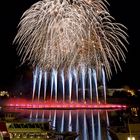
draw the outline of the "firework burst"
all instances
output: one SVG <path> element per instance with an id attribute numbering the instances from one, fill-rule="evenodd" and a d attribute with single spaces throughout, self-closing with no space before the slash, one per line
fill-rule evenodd
<path id="1" fill-rule="evenodd" d="M 62 69 L 66 70 L 70 68 L 76 68 L 78 71 L 80 67 L 90 68 L 94 68 L 98 73 L 101 69 L 101 66 L 104 65 L 107 76 L 110 78 L 112 73 L 111 70 L 112 64 L 117 72 L 118 67 L 121 69 L 119 62 L 119 60 L 125 60 L 124 50 L 126 50 L 124 43 L 125 40 L 127 43 L 127 36 L 125 32 L 125 28 L 122 24 L 116 23 L 113 18 L 109 13 L 107 7 L 106 8 L 107 2 L 104 0 L 43 0 L 38 2 L 33 5 L 26 11 L 24 13 L 19 24 L 19 29 L 14 41 L 14 42 L 18 43 L 17 51 L 21 58 L 22 62 L 29 61 L 34 67 L 38 66 L 45 71 L 49 71 L 53 68 L 57 70 Z"/>

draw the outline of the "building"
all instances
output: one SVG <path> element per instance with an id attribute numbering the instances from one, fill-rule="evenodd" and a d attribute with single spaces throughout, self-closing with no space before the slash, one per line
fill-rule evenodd
<path id="1" fill-rule="evenodd" d="M 126 112 L 123 116 L 123 118 L 121 117 L 122 122 L 121 125 L 118 121 L 117 125 L 111 126 L 109 128 L 109 132 L 112 137 L 113 140 L 140 140 L 140 118 L 138 110 L 139 112 L 139 108 L 134 108 L 134 107 L 130 109 L 131 113 L 127 114 L 129 113 L 126 114 Z"/>
<path id="2" fill-rule="evenodd" d="M 133 123 L 129 124 L 128 125 L 124 127 L 120 126 L 118 126 L 110 128 L 110 130 L 109 130 L 111 137 L 112 135 L 113 140 L 140 140 L 140 123 L 132 124 Z"/>

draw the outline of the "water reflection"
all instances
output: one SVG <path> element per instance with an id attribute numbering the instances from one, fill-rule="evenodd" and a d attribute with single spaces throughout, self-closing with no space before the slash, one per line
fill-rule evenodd
<path id="1" fill-rule="evenodd" d="M 109 124 L 108 111 L 104 111 L 98 110 L 95 111 L 91 110 L 53 110 L 33 111 L 31 109 L 30 114 L 31 117 L 32 115 L 32 120 L 36 119 L 36 121 L 43 119 L 41 120 L 47 119 L 50 121 L 52 126 L 55 130 L 60 132 L 73 131 L 77 132 L 79 135 L 80 136 L 76 139 L 79 140 L 99 140 L 106 139 L 110 140 L 110 138 L 108 135 L 107 131 L 105 131 Z"/>
<path id="2" fill-rule="evenodd" d="M 105 110 L 21 110 L 23 109 L 17 110 L 16 109 L 11 112 L 20 112 L 21 117 L 24 118 L 24 117 L 29 121 L 37 121 L 35 122 L 44 121 L 50 121 L 53 128 L 54 129 L 59 132 L 68 132 L 66 131 L 73 132 L 77 132 L 79 135 L 76 140 L 111 140 L 111 136 L 110 138 L 108 131 L 107 133 L 107 129 L 109 126 L 109 114 L 108 116 L 109 111 Z"/>

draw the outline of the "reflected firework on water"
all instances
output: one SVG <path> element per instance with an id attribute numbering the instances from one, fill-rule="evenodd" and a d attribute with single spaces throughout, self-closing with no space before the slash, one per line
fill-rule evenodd
<path id="1" fill-rule="evenodd" d="M 108 130 L 105 128 L 108 128 L 110 124 L 109 117 L 109 112 L 110 114 L 112 110 L 68 110 L 27 110 L 21 109 L 11 108 L 10 109 L 4 111 L 8 112 L 11 111 L 19 114 L 18 115 L 18 116 L 24 123 L 26 119 L 27 122 L 50 122 L 51 128 L 57 132 L 59 132 L 63 135 L 67 135 L 68 133 L 66 132 L 77 132 L 78 136 L 76 139 L 77 140 L 101 140 L 105 139 L 107 140 L 111 140 L 111 138 L 109 134 L 108 135 Z"/>
<path id="2" fill-rule="evenodd" d="M 51 122 L 52 127 L 57 131 L 63 133 L 68 131 L 69 132 L 77 132 L 77 134 L 79 134 L 79 137 L 75 139 L 77 140 L 100 140 L 104 139 L 111 140 L 110 136 L 108 134 L 107 130 L 103 130 L 106 128 L 104 127 L 109 127 L 109 120 L 108 111 L 103 110 L 105 111 L 97 110 L 99 111 L 87 110 L 53 110 L 37 111 L 39 110 L 33 111 L 31 109 L 30 114 L 30 118 L 31 122 L 34 118 L 36 121 L 40 120 L 44 121 L 46 119 L 50 120 Z M 101 121 L 105 123 L 101 125 Z"/>
<path id="3" fill-rule="evenodd" d="M 20 55 L 23 63 L 27 61 L 35 67 L 39 67 L 43 72 L 49 72 L 53 70 L 57 71 L 62 70 L 66 73 L 72 68 L 79 72 L 82 68 L 90 69 L 94 68 L 98 75 L 101 71 L 102 64 L 104 65 L 105 71 L 108 78 L 110 78 L 112 73 L 111 70 L 111 64 L 117 72 L 117 67 L 121 68 L 119 63 L 119 59 L 125 61 L 125 57 L 124 50 L 126 50 L 124 43 L 126 41 L 127 43 L 125 28 L 122 24 L 116 23 L 113 18 L 108 11 L 107 6 L 106 0 L 43 0 L 39 1 L 33 5 L 26 11 L 25 11 L 19 24 L 19 29 L 14 41 L 20 45 L 17 48 L 18 55 Z"/>

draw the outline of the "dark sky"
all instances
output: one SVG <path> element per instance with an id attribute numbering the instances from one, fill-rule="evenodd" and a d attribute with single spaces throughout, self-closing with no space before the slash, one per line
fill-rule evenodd
<path id="1" fill-rule="evenodd" d="M 0 51 L 0 90 L 8 88 L 14 88 L 20 84 L 20 81 L 23 81 L 21 86 L 28 84 L 27 80 L 31 79 L 31 75 L 27 66 L 20 66 L 19 59 L 20 58 L 16 55 L 16 51 L 15 48 L 12 44 L 12 42 L 16 34 L 17 30 L 17 26 L 21 16 L 24 11 L 29 8 L 32 4 L 36 2 L 38 0 L 1 0 L 1 5 L 0 3 L 1 8 L 0 17 L 0 28 L 1 28 L 0 32 L 1 36 Z M 122 63 L 122 72 L 119 71 L 116 75 L 114 71 L 112 79 L 106 84 L 110 87 L 120 87 L 126 85 L 130 85 L 128 86 L 139 88 L 140 86 L 140 56 L 139 49 L 140 43 L 139 35 L 140 31 L 139 12 L 139 7 L 138 0 L 109 0 L 110 6 L 108 7 L 112 16 L 116 19 L 116 21 L 121 23 L 125 25 L 128 29 L 128 33 L 129 37 L 128 40 L 130 44 L 126 46 L 128 49 L 128 53 L 126 54 L 127 60 L 126 58 L 126 63 Z"/>

